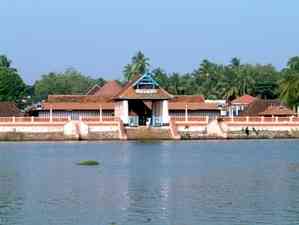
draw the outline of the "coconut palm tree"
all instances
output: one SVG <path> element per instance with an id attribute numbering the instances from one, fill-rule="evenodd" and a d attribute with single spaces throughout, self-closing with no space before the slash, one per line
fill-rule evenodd
<path id="1" fill-rule="evenodd" d="M 294 107 L 299 105 L 299 57 L 293 57 L 291 58 L 290 58 L 287 64 L 287 68 L 286 68 L 282 70 L 283 76 L 279 83 L 280 96 L 281 100 L 287 104 L 291 107 Z"/>
<path id="2" fill-rule="evenodd" d="M 280 96 L 281 100 L 287 104 L 292 107 L 298 106 L 299 102 L 299 73 L 286 73 L 280 82 L 279 84 Z"/>
<path id="3" fill-rule="evenodd" d="M 289 69 L 293 71 L 295 71 L 299 72 L 299 56 L 295 56 L 295 57 L 290 58 L 287 64 L 288 68 Z"/>
<path id="4" fill-rule="evenodd" d="M 11 62 L 11 60 L 10 60 L 4 55 L 0 55 L 0 67 L 10 68 Z"/>
<path id="5" fill-rule="evenodd" d="M 145 55 L 140 51 L 133 56 L 131 60 L 131 64 L 127 64 L 124 68 L 123 72 L 124 74 L 124 76 L 127 81 L 133 79 L 135 75 L 139 75 L 143 74 L 147 72 L 150 65 L 149 62 L 149 58 L 145 57 Z"/>

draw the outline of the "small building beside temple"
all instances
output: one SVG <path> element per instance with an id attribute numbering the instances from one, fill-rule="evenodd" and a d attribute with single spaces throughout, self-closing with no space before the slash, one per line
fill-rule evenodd
<path id="1" fill-rule="evenodd" d="M 20 110 L 15 103 L 16 102 L 3 101 L 1 102 L 0 103 L 0 117 L 15 117 L 22 116 L 22 114 Z"/>
<path id="2" fill-rule="evenodd" d="M 246 109 L 256 98 L 252 96 L 248 95 L 244 95 L 235 99 L 231 102 L 228 104 L 228 108 L 227 112 L 228 116 L 240 116 L 241 112 L 245 111 Z"/>
<path id="3" fill-rule="evenodd" d="M 252 103 L 248 105 L 246 109 L 240 113 L 240 116 L 244 116 L 255 117 L 259 116 L 270 117 L 285 117 L 296 116 L 295 112 L 282 103 L 280 100 L 276 99 L 268 100 L 270 99 L 265 99 L 255 98 L 255 99 Z"/>
<path id="4" fill-rule="evenodd" d="M 291 117 L 296 115 L 292 110 L 287 107 L 283 105 L 278 105 L 280 106 L 268 106 L 265 111 L 264 111 L 260 113 L 259 112 L 259 116 L 272 117 Z"/>
<path id="5" fill-rule="evenodd" d="M 109 81 L 102 87 L 96 85 L 89 90 L 85 95 L 49 95 L 47 100 L 43 102 L 40 110 L 37 110 L 37 116 L 42 117 L 69 117 L 73 120 L 78 120 L 83 117 L 90 117 L 97 116 L 104 119 L 115 118 L 119 118 L 126 126 L 142 126 L 146 125 L 157 126 L 161 126 L 168 125 L 171 117 L 202 116 L 216 117 L 220 115 L 221 108 L 215 103 L 206 103 L 203 96 L 185 95 L 173 95 L 164 90 L 151 75 L 148 73 L 131 80 L 123 85 L 116 81 Z"/>

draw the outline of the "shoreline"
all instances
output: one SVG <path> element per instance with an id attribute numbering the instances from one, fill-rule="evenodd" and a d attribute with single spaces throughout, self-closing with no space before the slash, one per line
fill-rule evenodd
<path id="1" fill-rule="evenodd" d="M 99 139 L 91 138 L 84 138 L 66 137 L 62 134 L 60 134 L 59 138 L 50 133 L 46 134 L 39 134 L 37 139 L 36 135 L 24 133 L 5 133 L 0 135 L 0 142 L 109 142 L 113 141 L 122 142 L 130 142 L 132 141 L 145 142 L 158 141 L 156 142 L 163 141 L 177 141 L 175 142 L 182 141 L 198 141 L 221 140 L 273 140 L 282 139 L 286 140 L 287 139 L 294 140 L 298 139 L 299 140 L 298 136 L 285 135 L 267 136 L 247 136 L 243 135 L 223 137 L 211 136 L 194 137 L 186 138 L 186 137 L 178 139 L 168 138 L 170 139 L 162 138 L 154 138 L 150 139 L 146 138 L 125 139 L 115 138 L 103 138 Z"/>
<path id="2" fill-rule="evenodd" d="M 181 121 L 171 120 L 169 124 L 155 127 L 151 126 L 138 126 L 134 127 L 123 124 L 121 120 L 104 121 L 74 120 L 63 120 L 55 118 L 49 121 L 39 121 L 42 119 L 23 117 L 25 118 L 18 118 L 19 121 L 0 121 L 0 141 L 101 141 L 120 140 L 124 141 L 135 140 L 139 141 L 170 140 L 207 140 L 262 139 L 299 139 L 299 120 L 297 117 L 273 118 L 269 121 L 265 121 L 262 117 L 242 118 L 227 118 L 220 120 L 216 118 L 211 120 L 207 117 L 201 117 L 194 121 Z"/>

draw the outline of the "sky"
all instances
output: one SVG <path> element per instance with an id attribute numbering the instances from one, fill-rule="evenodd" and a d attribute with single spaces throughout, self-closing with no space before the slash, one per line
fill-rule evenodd
<path id="1" fill-rule="evenodd" d="M 152 68 L 160 67 L 169 72 L 191 72 L 198 67 L 203 59 L 208 59 L 217 63 L 228 63 L 232 57 L 239 57 L 243 63 L 271 63 L 280 69 L 284 66 L 289 58 L 299 54 L 299 31 L 298 27 L 299 15 L 299 0 L 293 0 L 284 1 L 274 0 L 162 0 L 141 1 L 137 0 L 20 0 L 0 0 L 0 54 L 6 54 L 13 62 L 13 66 L 17 68 L 25 82 L 32 84 L 44 74 L 51 72 L 61 72 L 68 68 L 73 67 L 81 72 L 94 78 L 117 79 L 121 78 L 123 67 L 130 62 L 131 57 L 140 49 L 149 58 Z"/>

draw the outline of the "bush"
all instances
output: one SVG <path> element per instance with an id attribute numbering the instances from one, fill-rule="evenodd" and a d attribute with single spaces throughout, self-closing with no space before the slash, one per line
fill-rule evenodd
<path id="1" fill-rule="evenodd" d="M 85 166 L 94 166 L 99 165 L 99 162 L 98 162 L 94 160 L 83 160 L 79 162 L 78 165 Z"/>

